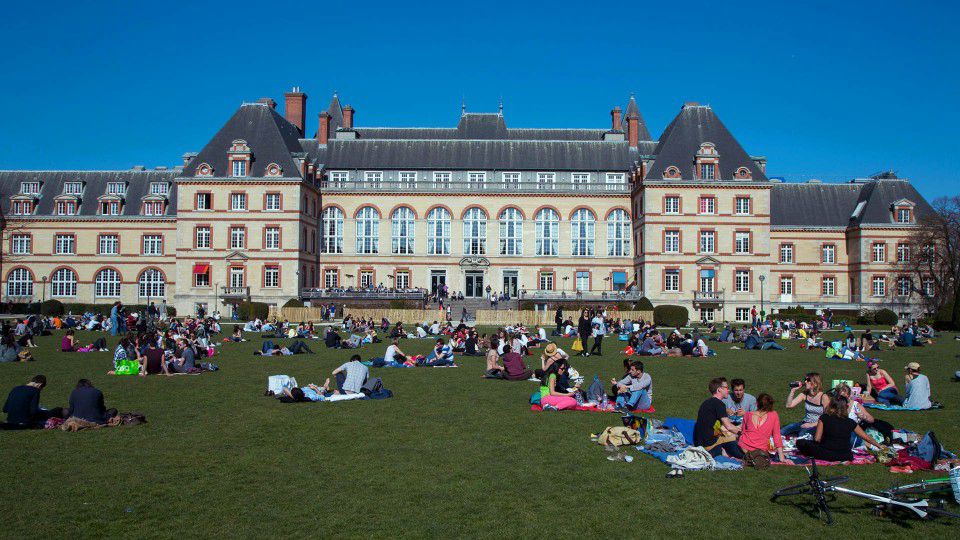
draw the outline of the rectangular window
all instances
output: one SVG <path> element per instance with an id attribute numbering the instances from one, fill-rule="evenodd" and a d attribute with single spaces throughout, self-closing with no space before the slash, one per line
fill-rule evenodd
<path id="1" fill-rule="evenodd" d="M 194 273 L 194 287 L 210 287 L 210 279 L 209 266 L 205 273 Z"/>
<path id="2" fill-rule="evenodd" d="M 905 208 L 901 208 L 896 210 L 896 219 L 897 223 L 906 224 L 912 222 L 912 213 L 910 209 Z"/>
<path id="3" fill-rule="evenodd" d="M 374 272 L 369 270 L 359 271 L 359 282 L 361 288 L 373 288 L 375 284 L 374 281 Z"/>
<path id="4" fill-rule="evenodd" d="M 481 189 L 485 186 L 486 176 L 486 172 L 468 172 L 468 187 L 471 189 Z"/>
<path id="5" fill-rule="evenodd" d="M 78 196 L 82 194 L 82 182 L 66 182 L 64 186 L 64 194 L 69 195 L 76 195 Z"/>
<path id="6" fill-rule="evenodd" d="M 230 267 L 229 277 L 230 287 L 235 288 L 240 288 L 245 286 L 245 282 L 244 269 L 239 267 Z"/>
<path id="7" fill-rule="evenodd" d="M 873 296 L 877 297 L 881 297 L 885 296 L 885 278 L 881 276 L 872 278 L 872 283 L 871 292 Z"/>
<path id="8" fill-rule="evenodd" d="M 273 265 L 264 267 L 264 273 L 263 286 L 266 288 L 277 288 L 280 284 L 280 267 Z"/>
<path id="9" fill-rule="evenodd" d="M 541 272 L 539 275 L 539 289 L 545 291 L 554 290 L 554 274 L 550 272 Z"/>
<path id="10" fill-rule="evenodd" d="M 665 231 L 664 236 L 664 253 L 680 253 L 680 231 L 673 230 L 671 231 Z"/>
<path id="11" fill-rule="evenodd" d="M 897 295 L 903 297 L 911 295 L 912 285 L 912 280 L 908 277 L 899 277 L 897 280 Z"/>
<path id="12" fill-rule="evenodd" d="M 664 214 L 680 214 L 680 198 L 675 196 L 669 196 L 664 198 Z"/>
<path id="13" fill-rule="evenodd" d="M 735 309 L 735 318 L 736 322 L 745 323 L 750 322 L 750 308 L 744 307 L 739 307 Z"/>
<path id="14" fill-rule="evenodd" d="M 734 250 L 736 254 L 749 254 L 751 251 L 751 240 L 749 232 L 736 232 L 735 235 L 735 250 Z"/>
<path id="15" fill-rule="evenodd" d="M 119 252 L 119 239 L 117 235 L 99 235 L 99 249 L 98 253 L 101 255 L 117 255 Z"/>
<path id="16" fill-rule="evenodd" d="M 383 177 L 383 173 L 379 171 L 368 171 L 364 173 L 364 178 L 366 187 L 373 188 L 380 188 L 382 181 Z"/>
<path id="17" fill-rule="evenodd" d="M 209 249 L 211 246 L 211 229 L 207 225 L 202 227 L 196 227 L 196 247 L 202 249 Z"/>
<path id="18" fill-rule="evenodd" d="M 410 277 L 409 272 L 405 271 L 399 271 L 395 273 L 395 287 L 400 290 L 409 289 L 410 287 Z"/>
<path id="19" fill-rule="evenodd" d="M 40 195 L 40 182 L 31 181 L 29 182 L 21 182 L 20 188 L 20 193 L 26 195 Z"/>
<path id="20" fill-rule="evenodd" d="M 835 278 L 831 277 L 823 277 L 822 280 L 821 294 L 824 296 L 835 296 L 836 292 L 836 282 Z"/>
<path id="21" fill-rule="evenodd" d="M 739 215 L 749 215 L 751 212 L 751 199 L 748 197 L 735 197 L 735 213 Z"/>
<path id="22" fill-rule="evenodd" d="M 700 164 L 700 178 L 706 180 L 711 180 L 715 179 L 716 173 L 716 164 Z"/>
<path id="23" fill-rule="evenodd" d="M 553 190 L 555 187 L 556 173 L 539 172 L 537 175 L 537 188 L 540 190 Z"/>
<path id="24" fill-rule="evenodd" d="M 142 255 L 162 255 L 163 250 L 162 243 L 162 235 L 144 235 L 142 242 Z"/>
<path id="25" fill-rule="evenodd" d="M 590 291 L 590 273 L 587 271 L 577 271 L 575 275 L 575 287 L 577 291 Z"/>
<path id="26" fill-rule="evenodd" d="M 520 176 L 521 176 L 519 172 L 503 172 L 502 176 L 504 188 L 511 189 L 515 189 L 519 187 L 520 181 Z"/>
<path id="27" fill-rule="evenodd" d="M 31 215 L 33 211 L 33 205 L 32 201 L 13 201 L 13 215 Z"/>
<path id="28" fill-rule="evenodd" d="M 346 171 L 331 171 L 328 175 L 328 186 L 336 188 L 344 188 L 349 178 L 349 173 Z"/>
<path id="29" fill-rule="evenodd" d="M 680 292 L 680 269 L 667 269 L 664 274 L 664 291 L 669 292 Z"/>
<path id="30" fill-rule="evenodd" d="M 210 193 L 196 193 L 196 210 L 212 210 L 212 197 Z"/>
<path id="31" fill-rule="evenodd" d="M 699 214 L 715 214 L 716 210 L 716 199 L 713 197 L 701 197 L 699 200 Z"/>
<path id="32" fill-rule="evenodd" d="M 928 278 L 923 280 L 922 286 L 924 295 L 928 297 L 933 297 L 935 293 L 935 280 Z"/>
<path id="33" fill-rule="evenodd" d="M 617 190 L 623 188 L 626 184 L 626 177 L 624 173 L 606 173 L 606 184 L 608 189 Z"/>
<path id="34" fill-rule="evenodd" d="M 61 200 L 56 202 L 56 214 L 63 216 L 70 216 L 75 215 L 76 211 L 76 201 L 69 200 L 65 201 Z"/>
<path id="35" fill-rule="evenodd" d="M 780 264 L 790 263 L 794 263 L 794 248 L 793 244 L 781 244 L 780 249 Z"/>
<path id="36" fill-rule="evenodd" d="M 781 277 L 780 282 L 780 295 L 793 295 L 793 277 Z"/>
<path id="37" fill-rule="evenodd" d="M 590 177 L 590 173 L 573 173 L 571 176 L 574 191 L 575 190 L 584 190 L 589 189 Z"/>
<path id="38" fill-rule="evenodd" d="M 231 211 L 243 211 L 247 210 L 247 195 L 244 193 L 232 193 L 230 197 L 231 201 Z"/>
<path id="39" fill-rule="evenodd" d="M 107 192 L 108 195 L 117 195 L 122 196 L 126 194 L 126 186 L 125 182 L 109 182 Z"/>
<path id="40" fill-rule="evenodd" d="M 267 193 L 265 196 L 265 211 L 281 211 L 281 194 L 277 193 Z"/>
<path id="41" fill-rule="evenodd" d="M 886 245 L 882 243 L 874 243 L 872 247 L 872 262 L 876 263 L 880 263 L 885 262 L 886 257 L 885 252 Z"/>
<path id="42" fill-rule="evenodd" d="M 907 244 L 897 244 L 897 262 L 901 263 L 910 262 L 910 246 Z"/>
<path id="43" fill-rule="evenodd" d="M 714 253 L 716 248 L 716 231 L 701 231 L 700 236 L 700 253 Z"/>
<path id="44" fill-rule="evenodd" d="M 32 250 L 32 237 L 27 234 L 14 234 L 12 237 L 12 244 L 11 248 L 12 254 L 17 255 L 31 254 Z"/>
<path id="45" fill-rule="evenodd" d="M 750 272 L 747 270 L 736 270 L 735 275 L 735 292 L 739 292 L 741 293 L 750 291 Z"/>
<path id="46" fill-rule="evenodd" d="M 439 188 L 449 188 L 451 183 L 452 173 L 448 172 L 434 172 L 433 177 L 435 186 Z"/>
<path id="47" fill-rule="evenodd" d="M 821 262 L 824 264 L 836 264 L 836 246 L 832 244 L 826 244 L 822 246 Z"/>
<path id="48" fill-rule="evenodd" d="M 417 176 L 417 172 L 400 172 L 399 177 L 400 187 L 404 189 L 412 189 L 416 188 Z"/>
<path id="49" fill-rule="evenodd" d="M 112 216 L 120 215 L 121 205 L 120 201 L 116 200 L 109 200 L 101 202 L 100 211 L 101 215 L 105 215 Z"/>
<path id="50" fill-rule="evenodd" d="M 244 160 L 232 160 L 232 177 L 243 177 L 247 176 L 247 162 Z"/>
<path id="51" fill-rule="evenodd" d="M 333 269 L 325 269 L 324 272 L 324 287 L 328 289 L 335 288 L 339 287 L 339 275 L 337 270 Z"/>
<path id="52" fill-rule="evenodd" d="M 230 232 L 230 249 L 243 249 L 246 247 L 245 236 L 246 230 L 242 227 L 231 227 Z"/>
<path id="53" fill-rule="evenodd" d="M 159 201 L 145 201 L 144 204 L 144 215 L 149 216 L 158 216 L 164 214 L 164 206 L 163 202 Z"/>
<path id="54" fill-rule="evenodd" d="M 165 182 L 154 182 L 150 184 L 150 195 L 166 196 L 169 191 L 169 184 Z"/>
<path id="55" fill-rule="evenodd" d="M 715 308 L 702 308 L 698 311 L 700 311 L 700 315 L 701 321 L 708 322 L 713 322 L 715 318 Z"/>
<path id="56" fill-rule="evenodd" d="M 265 237 L 265 241 L 264 243 L 265 249 L 275 250 L 280 248 L 280 227 L 266 227 L 264 233 Z"/>
<path id="57" fill-rule="evenodd" d="M 75 235 L 69 235 L 57 234 L 55 237 L 55 254 L 71 255 L 75 254 Z"/>

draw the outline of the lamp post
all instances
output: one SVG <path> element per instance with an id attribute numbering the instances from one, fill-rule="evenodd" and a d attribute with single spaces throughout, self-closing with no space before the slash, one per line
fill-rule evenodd
<path id="1" fill-rule="evenodd" d="M 42 302 L 45 302 L 45 292 L 46 288 L 47 276 L 43 276 L 41 277 L 42 285 Z"/>
<path id="2" fill-rule="evenodd" d="M 760 306 L 760 315 L 761 321 L 765 318 L 764 309 L 764 289 L 765 275 L 760 274 L 759 278 L 761 291 Z"/>

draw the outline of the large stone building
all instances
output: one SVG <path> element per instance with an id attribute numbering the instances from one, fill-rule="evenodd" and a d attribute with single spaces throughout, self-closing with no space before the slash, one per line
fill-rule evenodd
<path id="1" fill-rule="evenodd" d="M 314 137 L 305 137 L 307 96 L 296 88 L 285 95 L 284 117 L 269 98 L 241 106 L 200 152 L 184 154 L 184 165 L 173 169 L 114 171 L 0 171 L 0 192 L 5 219 L 2 253 L 3 300 L 11 303 L 55 297 L 65 302 L 109 303 L 117 299 L 136 305 L 163 297 L 181 311 L 221 309 L 246 298 L 278 305 L 295 296 L 323 297 L 323 290 L 373 287 L 434 289 L 442 285 L 476 298 L 491 290 L 544 302 L 558 297 L 600 299 L 646 296 L 656 303 L 684 304 L 705 320 L 745 320 L 753 304 L 853 307 L 888 305 L 903 313 L 920 286 L 901 273 L 911 227 L 929 206 L 906 179 L 879 177 L 839 184 L 789 184 L 766 178 L 766 159 L 747 154 L 710 107 L 688 102 L 657 139 L 653 139 L 634 99 L 612 110 L 609 129 L 533 129 L 508 127 L 503 113 L 461 113 L 456 128 L 379 128 L 354 125 L 355 110 L 335 97 L 319 116 Z"/>

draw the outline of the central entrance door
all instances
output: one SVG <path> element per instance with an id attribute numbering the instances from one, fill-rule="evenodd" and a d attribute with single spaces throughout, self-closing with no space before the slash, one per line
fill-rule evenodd
<path id="1" fill-rule="evenodd" d="M 446 272 L 442 270 L 431 270 L 431 294 L 435 294 L 439 290 L 445 285 Z"/>
<path id="2" fill-rule="evenodd" d="M 479 298 L 484 296 L 483 272 L 467 272 L 465 275 L 465 286 L 464 295 L 467 297 Z"/>
<path id="3" fill-rule="evenodd" d="M 503 291 L 512 298 L 517 297 L 518 283 L 518 275 L 517 271 L 508 271 L 503 272 Z"/>

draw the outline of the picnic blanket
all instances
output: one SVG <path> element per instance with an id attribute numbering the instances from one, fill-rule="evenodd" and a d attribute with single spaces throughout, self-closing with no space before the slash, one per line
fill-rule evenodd
<path id="1" fill-rule="evenodd" d="M 941 409 L 943 408 L 942 404 L 937 403 L 926 409 L 905 407 L 897 405 L 890 405 L 879 403 L 862 403 L 864 407 L 881 410 L 896 411 L 921 411 L 935 409 Z"/>
<path id="2" fill-rule="evenodd" d="M 672 452 L 661 452 L 650 450 L 645 447 L 637 447 L 638 451 L 651 456 L 674 468 L 686 470 L 742 470 L 744 465 L 738 460 L 723 456 L 713 457 L 701 447 L 692 446 Z"/>
<path id="3" fill-rule="evenodd" d="M 612 408 L 608 410 L 603 409 L 595 405 L 579 405 L 572 409 L 563 409 L 565 410 L 593 412 L 619 412 Z M 655 412 L 655 408 L 651 407 L 647 409 L 641 409 L 630 411 L 632 413 L 651 413 Z M 543 410 L 540 404 L 531 404 L 530 410 L 534 412 L 540 412 Z"/>

